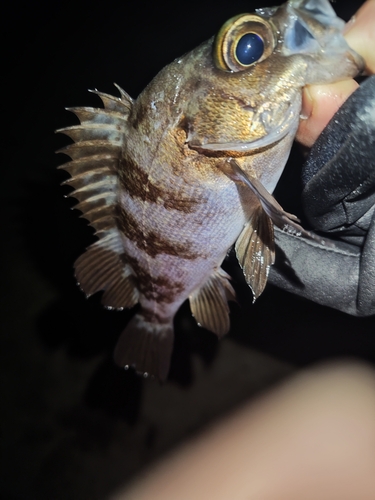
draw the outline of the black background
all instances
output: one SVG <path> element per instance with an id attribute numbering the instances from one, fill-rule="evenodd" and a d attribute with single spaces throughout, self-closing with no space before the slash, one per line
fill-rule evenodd
<path id="1" fill-rule="evenodd" d="M 54 134 L 55 129 L 76 123 L 75 117 L 63 109 L 67 106 L 100 104 L 98 98 L 86 91 L 90 87 L 116 95 L 115 81 L 134 98 L 163 66 L 211 36 L 228 17 L 269 3 L 240 1 L 162 2 L 62 1 L 9 3 L 3 17 L 2 111 L 1 214 L 1 309 L 2 425 L 5 465 L 2 469 L 2 491 L 4 498 L 101 498 L 160 453 L 158 449 L 122 472 L 109 474 L 113 457 L 109 457 L 103 472 L 107 477 L 100 481 L 102 466 L 85 466 L 81 471 L 74 460 L 75 448 L 97 446 L 104 451 L 116 438 L 115 427 L 120 425 L 132 432 L 142 419 L 143 387 L 156 382 L 145 381 L 112 366 L 111 355 L 116 340 L 132 312 L 114 313 L 101 309 L 98 296 L 87 300 L 75 284 L 72 267 L 74 261 L 94 239 L 91 230 L 77 212 L 70 210 L 75 201 L 63 197 L 70 190 L 59 185 L 68 175 L 56 169 L 66 158 L 53 152 L 69 142 L 64 136 Z M 235 276 L 241 304 L 232 306 L 232 330 L 227 341 L 242 344 L 242 348 L 268 354 L 299 368 L 324 359 L 352 357 L 375 363 L 375 319 L 352 317 L 298 298 L 270 286 L 255 305 L 251 305 L 251 297 L 234 262 L 230 261 L 227 268 Z M 176 343 L 168 385 L 183 392 L 197 383 L 191 361 L 192 355 L 198 355 L 208 369 L 213 369 L 216 358 L 222 354 L 214 336 L 196 327 L 186 303 L 176 317 Z M 302 160 L 299 149 L 295 148 L 276 195 L 286 210 L 298 212 L 298 170 Z M 337 2 L 333 5 L 339 15 L 348 20 L 362 2 Z M 74 432 L 74 439 L 61 446 L 60 436 L 67 430 Z M 152 447 L 155 430 L 151 425 L 145 446 Z M 90 487 L 94 473 L 100 487 Z M 203 418 L 195 423 L 197 427 L 208 420 Z"/>

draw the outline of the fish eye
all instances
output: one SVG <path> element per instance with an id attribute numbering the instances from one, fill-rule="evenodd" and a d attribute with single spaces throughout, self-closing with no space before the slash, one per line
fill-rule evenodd
<path id="1" fill-rule="evenodd" d="M 270 24 L 265 20 L 255 15 L 249 14 L 242 14 L 231 19 L 225 23 L 218 33 L 215 39 L 213 49 L 213 56 L 214 62 L 217 68 L 227 71 L 233 71 L 237 72 L 246 69 L 252 65 L 265 59 L 272 53 L 275 45 L 273 31 Z"/>
<path id="2" fill-rule="evenodd" d="M 262 57 L 264 50 L 264 43 L 262 39 L 258 34 L 254 33 L 247 33 L 240 38 L 235 49 L 235 55 L 238 62 L 244 66 L 250 65 L 257 61 Z"/>

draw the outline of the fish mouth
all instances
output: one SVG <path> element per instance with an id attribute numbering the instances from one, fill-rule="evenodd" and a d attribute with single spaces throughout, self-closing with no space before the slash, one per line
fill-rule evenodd
<path id="1" fill-rule="evenodd" d="M 254 138 L 248 141 L 214 142 L 205 143 L 198 146 L 200 150 L 205 150 L 215 152 L 226 151 L 241 152 L 246 153 L 271 146 L 279 142 L 290 134 L 295 134 L 298 126 L 300 111 L 300 102 L 296 102 L 291 104 L 285 117 L 280 120 L 276 120 L 277 123 L 268 124 L 263 121 L 264 128 L 266 132 L 263 136 Z"/>

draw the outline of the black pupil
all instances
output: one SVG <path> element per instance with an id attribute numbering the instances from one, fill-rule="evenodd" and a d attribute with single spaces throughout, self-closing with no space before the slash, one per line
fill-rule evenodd
<path id="1" fill-rule="evenodd" d="M 241 37 L 237 45 L 236 50 L 236 56 L 238 61 L 243 65 L 249 65 L 255 62 L 260 59 L 263 54 L 264 50 L 264 43 L 261 37 L 254 33 L 248 33 Z"/>

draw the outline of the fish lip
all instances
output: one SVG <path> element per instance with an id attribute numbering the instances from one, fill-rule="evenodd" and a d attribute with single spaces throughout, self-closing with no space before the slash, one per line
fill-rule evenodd
<path id="1" fill-rule="evenodd" d="M 289 130 L 287 130 L 277 136 L 277 131 L 261 138 L 245 143 L 215 143 L 205 144 L 199 147 L 203 150 L 214 151 L 227 151 L 244 152 L 248 152 L 253 150 L 267 147 L 277 143 L 280 141 L 288 134 Z"/>
<path id="2" fill-rule="evenodd" d="M 199 148 L 203 150 L 214 151 L 226 151 L 243 152 L 245 153 L 253 150 L 270 146 L 277 143 L 283 139 L 289 134 L 291 133 L 295 134 L 298 125 L 300 112 L 300 103 L 292 105 L 287 116 L 283 121 L 283 122 L 276 127 L 270 129 L 268 133 L 262 137 L 246 142 L 208 143 L 199 145 Z"/>

